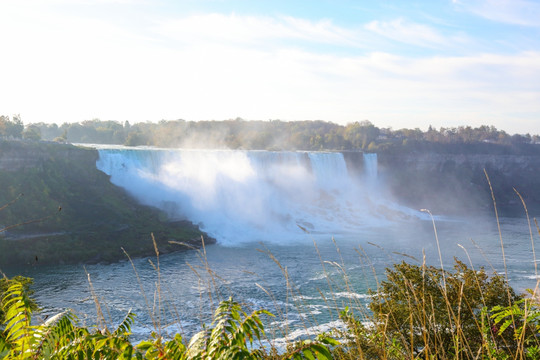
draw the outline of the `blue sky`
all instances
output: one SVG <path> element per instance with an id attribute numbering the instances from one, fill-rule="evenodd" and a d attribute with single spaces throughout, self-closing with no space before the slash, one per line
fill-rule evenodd
<path id="1" fill-rule="evenodd" d="M 335 1 L 175 0 L 0 0 L 0 80 L 0 115 L 21 114 L 24 122 L 71 122 L 97 118 L 104 120 L 157 121 L 162 119 L 217 120 L 240 117 L 246 119 L 325 120 L 343 124 L 367 119 L 380 127 L 413 128 L 492 125 L 512 133 L 540 133 L 540 1 L 524 0 Z"/>

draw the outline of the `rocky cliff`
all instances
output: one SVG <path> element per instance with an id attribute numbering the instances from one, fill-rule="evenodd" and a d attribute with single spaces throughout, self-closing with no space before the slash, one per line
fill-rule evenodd
<path id="1" fill-rule="evenodd" d="M 486 173 L 489 177 L 498 207 L 504 214 L 524 214 L 522 204 L 514 188 L 521 194 L 530 210 L 536 211 L 540 206 L 540 156 L 500 155 L 413 153 L 411 154 L 382 154 L 378 156 L 380 179 L 386 183 L 391 193 L 408 205 L 418 208 L 427 208 L 436 213 L 460 213 L 464 211 L 492 211 L 493 203 Z"/>
<path id="2" fill-rule="evenodd" d="M 98 155 L 96 151 L 90 149 L 86 149 L 67 144 L 59 144 L 51 142 L 45 142 L 35 143 L 23 141 L 0 141 L 0 171 L 14 172 L 35 169 L 43 170 L 44 165 L 49 161 L 54 160 L 59 157 L 66 161 L 76 164 L 90 165 L 95 164 Z"/>

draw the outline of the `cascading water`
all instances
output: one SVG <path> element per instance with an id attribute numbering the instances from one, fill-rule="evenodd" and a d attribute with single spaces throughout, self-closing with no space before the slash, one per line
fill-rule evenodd
<path id="1" fill-rule="evenodd" d="M 365 175 L 354 178 L 348 173 L 343 154 L 335 152 L 277 152 L 255 151 L 134 149 L 118 148 L 108 149 L 101 148 L 97 168 L 111 176 L 112 183 L 124 188 L 141 203 L 157 207 L 165 211 L 173 218 L 185 218 L 198 225 L 224 245 L 248 241 L 269 241 L 285 243 L 295 240 L 306 230 L 313 234 L 330 234 L 356 232 L 363 227 L 384 224 L 387 220 L 379 205 L 373 205 L 381 200 L 369 195 L 374 189 L 368 185 L 376 179 L 377 165 L 376 154 L 364 154 Z"/>
<path id="2" fill-rule="evenodd" d="M 369 181 L 376 181 L 376 180 L 378 176 L 378 165 L 377 154 L 375 153 L 364 153 L 363 156 L 365 173 Z"/>

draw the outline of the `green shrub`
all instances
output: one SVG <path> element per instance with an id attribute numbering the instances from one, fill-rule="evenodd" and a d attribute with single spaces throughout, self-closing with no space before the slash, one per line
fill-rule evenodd
<path id="1" fill-rule="evenodd" d="M 489 277 L 483 269 L 475 271 L 456 259 L 453 271 L 446 271 L 432 266 L 407 264 L 403 262 L 386 271 L 387 279 L 381 282 L 379 289 L 371 294 L 372 298 L 369 307 L 373 314 L 372 325 L 368 326 L 362 324 L 348 311 L 342 313 L 342 318 L 348 329 L 348 352 L 353 351 L 365 358 L 394 358 L 409 357 L 464 358 L 476 359 L 479 354 L 488 353 L 488 349 L 504 349 L 506 353 L 512 354 L 518 351 L 511 331 L 499 331 L 494 321 L 487 315 L 488 311 L 496 306 L 508 307 L 519 303 L 520 298 L 502 277 L 496 274 Z M 512 319 L 517 324 L 520 319 Z"/>

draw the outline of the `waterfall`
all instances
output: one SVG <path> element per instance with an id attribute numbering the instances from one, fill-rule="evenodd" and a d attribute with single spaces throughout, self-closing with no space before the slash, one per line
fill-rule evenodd
<path id="1" fill-rule="evenodd" d="M 377 180 L 378 172 L 378 165 L 377 154 L 375 153 L 363 153 L 363 157 L 365 173 L 367 177 L 367 178 L 373 181 Z"/>
<path id="2" fill-rule="evenodd" d="M 348 179 L 348 173 L 346 164 L 343 155 L 340 153 L 313 152 L 308 154 L 310 160 L 312 172 L 317 182 L 322 189 L 329 190 L 339 190 L 344 186 Z"/>
<path id="3" fill-rule="evenodd" d="M 367 185 L 369 181 L 376 180 L 377 166 L 376 154 L 364 154 L 365 177 L 353 177 L 348 173 L 343 154 L 335 152 L 288 152 L 209 150 L 180 150 L 117 148 L 100 148 L 97 168 L 109 175 L 112 183 L 123 188 L 141 203 L 157 207 L 166 212 L 172 219 L 189 219 L 223 244 L 234 244 L 246 241 L 272 241 L 286 243 L 303 234 L 302 228 L 314 234 L 334 234 L 342 232 L 357 232 L 359 228 L 379 223 L 384 220 L 374 203 L 380 200 Z"/>

